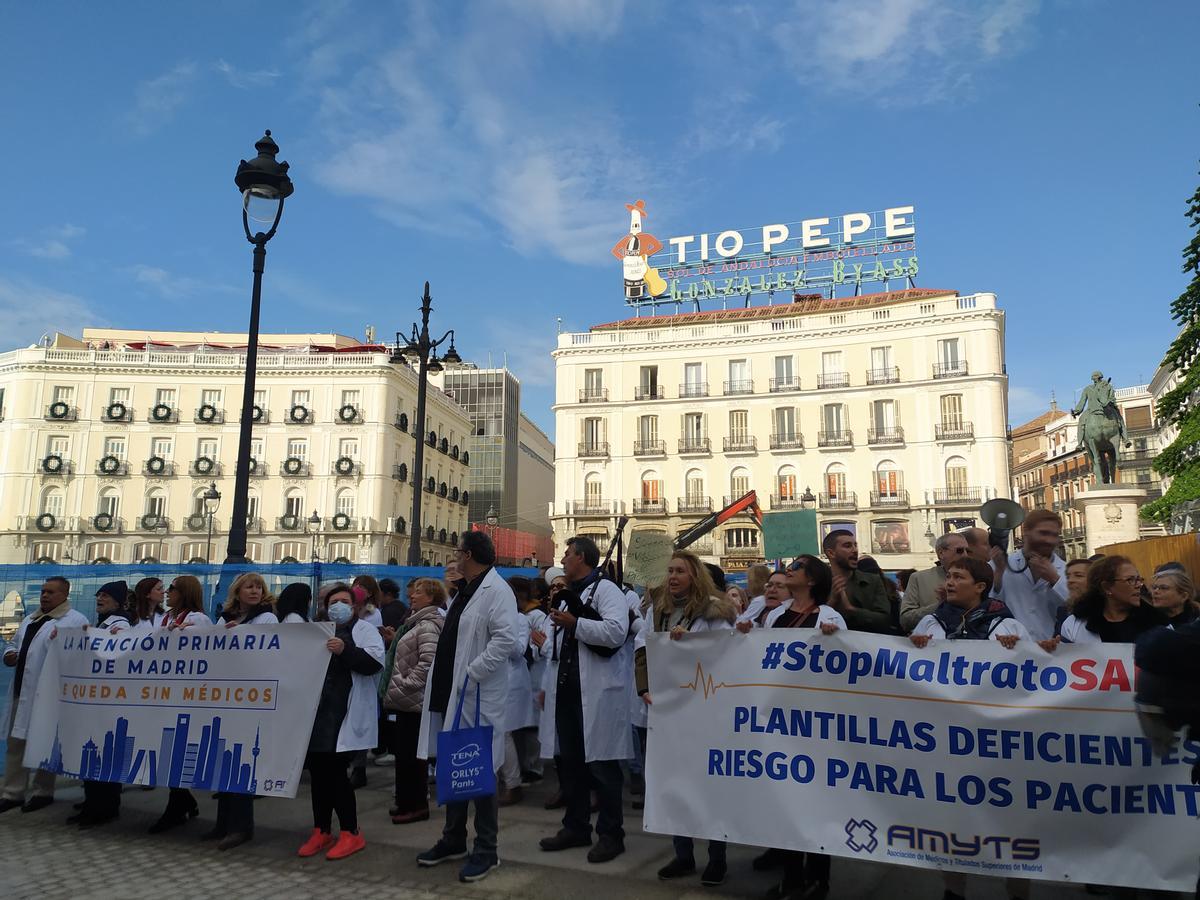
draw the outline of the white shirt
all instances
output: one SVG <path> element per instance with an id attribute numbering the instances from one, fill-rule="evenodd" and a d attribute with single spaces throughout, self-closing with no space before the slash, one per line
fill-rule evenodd
<path id="1" fill-rule="evenodd" d="M 822 604 L 817 607 L 818 615 L 816 627 L 818 628 L 825 624 L 832 624 L 843 630 L 848 630 L 848 626 L 841 614 L 827 605 Z M 790 602 L 778 606 L 768 614 L 763 624 L 763 628 L 773 628 L 776 621 L 787 611 L 791 609 Z"/>
<path id="2" fill-rule="evenodd" d="M 766 605 L 766 598 L 762 595 L 758 595 L 750 600 L 745 611 L 740 614 L 735 621 L 735 624 L 745 621 L 755 622 L 755 621 Z"/>
<path id="3" fill-rule="evenodd" d="M 1014 636 L 1021 640 L 1030 640 L 1030 634 L 1024 625 L 1015 618 L 994 619 L 989 628 L 989 638 L 994 640 L 1001 637 Z M 913 635 L 926 635 L 934 639 L 946 639 L 946 633 L 940 622 L 931 614 L 927 614 L 919 622 L 912 632 Z"/>
<path id="4" fill-rule="evenodd" d="M 1053 637 L 1057 610 L 1068 598 L 1064 561 L 1056 555 L 1052 555 L 1051 560 L 1058 577 L 1053 586 L 1041 579 L 1035 580 L 1022 551 L 1011 552 L 1008 558 L 1008 570 L 1004 572 L 1000 590 L 994 595 L 1004 602 L 1015 618 L 1024 625 L 1034 640 L 1044 640 Z"/>
<path id="5" fill-rule="evenodd" d="M 307 621 L 298 613 L 290 612 L 284 618 L 281 624 L 290 624 L 303 623 Z"/>

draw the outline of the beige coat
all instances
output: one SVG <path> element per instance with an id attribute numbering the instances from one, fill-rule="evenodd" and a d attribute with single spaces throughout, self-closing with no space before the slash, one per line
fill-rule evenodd
<path id="1" fill-rule="evenodd" d="M 407 630 L 395 638 L 397 644 L 387 689 L 381 705 L 387 710 L 403 712 L 420 713 L 428 675 L 433 661 L 444 620 L 441 612 L 436 606 L 427 606 L 411 614 Z"/>

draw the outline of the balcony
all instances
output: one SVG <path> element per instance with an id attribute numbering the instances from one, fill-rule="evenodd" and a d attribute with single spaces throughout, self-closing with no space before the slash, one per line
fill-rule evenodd
<path id="1" fill-rule="evenodd" d="M 848 430 L 840 430 L 838 431 L 820 431 L 818 435 L 818 446 L 824 448 L 853 448 L 853 438 L 852 431 Z"/>
<path id="2" fill-rule="evenodd" d="M 307 477 L 311 475 L 311 465 L 307 462 L 297 457 L 289 457 L 282 462 L 280 466 L 280 474 L 289 477 Z"/>
<path id="3" fill-rule="evenodd" d="M 579 402 L 584 403 L 608 402 L 608 389 L 604 388 L 584 388 L 579 391 Z"/>
<path id="4" fill-rule="evenodd" d="M 18 530 L 33 531 L 44 533 L 60 533 L 70 530 L 74 530 L 74 522 L 63 516 L 47 512 L 34 516 L 32 515 L 18 518 Z"/>
<path id="5" fill-rule="evenodd" d="M 1080 527 L 1068 528 L 1062 531 L 1062 537 L 1063 541 L 1068 543 L 1084 541 L 1086 536 L 1084 528 Z"/>
<path id="6" fill-rule="evenodd" d="M 707 514 L 712 512 L 712 501 L 710 497 L 690 496 L 678 498 L 677 505 L 677 512 L 680 514 Z"/>
<path id="7" fill-rule="evenodd" d="M 660 400 L 664 398 L 664 391 L 662 386 L 651 386 L 643 385 L 635 388 L 635 401 Z"/>
<path id="8" fill-rule="evenodd" d="M 359 477 L 362 473 L 362 464 L 349 457 L 344 456 L 338 458 L 331 466 L 331 474 L 340 477 Z"/>
<path id="9" fill-rule="evenodd" d="M 772 494 L 770 500 L 771 510 L 783 509 L 801 509 L 810 508 L 804 504 L 804 496 L 793 493 L 786 494 Z M 813 503 L 815 499 L 810 493 L 809 498 L 809 503 Z"/>
<path id="10" fill-rule="evenodd" d="M 104 534 L 119 534 L 124 532 L 125 528 L 125 519 L 101 512 L 87 521 L 91 530 L 97 533 Z"/>
<path id="11" fill-rule="evenodd" d="M 978 487 L 955 487 L 943 489 L 937 489 L 933 491 L 933 500 L 935 505 L 948 506 L 977 506 L 981 504 L 982 490 Z"/>
<path id="12" fill-rule="evenodd" d="M 746 395 L 754 393 L 754 383 L 752 379 L 743 379 L 739 380 L 731 380 L 723 382 L 723 392 L 725 396 L 734 395 Z"/>
<path id="13" fill-rule="evenodd" d="M 1118 458 L 1120 463 L 1148 463 L 1159 456 L 1159 450 L 1144 448 L 1120 452 Z"/>
<path id="14" fill-rule="evenodd" d="M 1073 507 L 1072 501 L 1068 500 L 1055 500 L 1052 505 L 1052 510 L 1055 512 L 1063 512 L 1070 511 Z"/>
<path id="15" fill-rule="evenodd" d="M 132 422 L 133 418 L 132 411 L 127 404 L 119 401 L 114 401 L 105 407 L 101 414 L 101 420 L 106 423 L 127 423 Z"/>
<path id="16" fill-rule="evenodd" d="M 757 452 L 757 437 L 748 435 L 737 435 L 724 438 L 723 443 L 724 452 L 729 453 L 752 453 Z"/>
<path id="17" fill-rule="evenodd" d="M 353 424 L 362 424 L 364 420 L 361 409 L 353 404 L 345 404 L 339 408 L 335 419 L 335 423 L 348 425 Z"/>
<path id="18" fill-rule="evenodd" d="M 285 415 L 285 423 L 291 425 L 311 425 L 315 419 L 313 412 L 305 406 L 301 404 L 295 404 L 290 407 Z"/>
<path id="19" fill-rule="evenodd" d="M 679 385 L 679 397 L 683 399 L 692 398 L 703 398 L 709 396 L 708 386 L 707 382 L 694 382 L 690 383 L 684 383 Z"/>
<path id="20" fill-rule="evenodd" d="M 48 406 L 44 415 L 45 421 L 77 421 L 77 408 L 63 401 L 55 401 Z"/>
<path id="21" fill-rule="evenodd" d="M 688 545 L 685 549 L 694 554 L 701 557 L 709 557 L 713 555 L 714 545 L 710 542 L 698 541 Z"/>
<path id="22" fill-rule="evenodd" d="M 774 393 L 791 392 L 801 390 L 801 385 L 799 377 L 774 377 L 769 380 L 769 392 Z"/>
<path id="23" fill-rule="evenodd" d="M 264 460 L 260 460 L 254 456 L 249 459 L 249 478 L 260 478 L 267 477 L 268 473 L 268 465 Z"/>
<path id="24" fill-rule="evenodd" d="M 711 442 L 709 438 L 689 437 L 691 438 L 681 438 L 678 442 L 678 453 L 681 455 L 698 454 L 707 454 L 711 453 Z"/>
<path id="25" fill-rule="evenodd" d="M 204 424 L 208 425 L 217 424 L 224 424 L 225 420 L 225 415 L 224 410 L 219 409 L 211 404 L 203 404 L 195 410 L 193 421 L 198 424 Z"/>
<path id="26" fill-rule="evenodd" d="M 610 454 L 609 442 L 582 442 L 578 444 L 578 457 L 583 458 L 608 458 Z"/>
<path id="27" fill-rule="evenodd" d="M 797 433 L 770 434 L 770 441 L 769 445 L 771 450 L 804 450 L 804 440 L 802 435 Z"/>
<path id="28" fill-rule="evenodd" d="M 69 459 L 65 459 L 61 454 L 55 453 L 50 453 L 41 460 L 40 468 L 40 472 L 43 476 L 52 477 L 65 477 L 72 474 L 74 468 L 72 463 Z"/>
<path id="29" fill-rule="evenodd" d="M 339 532 L 364 531 L 370 530 L 370 518 L 356 518 L 344 513 L 338 513 L 333 516 L 324 519 L 324 527 L 326 531 Z"/>
<path id="30" fill-rule="evenodd" d="M 165 516 L 152 513 L 146 513 L 137 519 L 137 529 L 142 531 L 155 532 L 169 532 L 171 529 L 171 520 Z"/>
<path id="31" fill-rule="evenodd" d="M 890 428 L 868 428 L 868 445 L 895 445 L 904 443 L 904 436 L 903 429 L 899 426 L 895 426 Z"/>
<path id="32" fill-rule="evenodd" d="M 632 511 L 634 515 L 667 515 L 667 503 L 665 499 L 660 498 L 658 499 L 634 499 L 632 502 Z"/>
<path id="33" fill-rule="evenodd" d="M 898 366 L 879 369 L 866 370 L 866 383 L 869 385 L 878 385 L 898 383 L 900 379 Z"/>
<path id="34" fill-rule="evenodd" d="M 143 474 L 152 477 L 171 477 L 175 475 L 176 468 L 174 463 L 165 459 L 160 456 L 152 456 L 143 463 Z"/>
<path id="35" fill-rule="evenodd" d="M 123 477 L 129 475 L 129 468 L 128 463 L 113 455 L 106 455 L 100 459 L 97 463 L 95 472 L 99 475 L 107 477 Z"/>
<path id="36" fill-rule="evenodd" d="M 409 469 L 407 464 L 394 464 L 392 471 L 392 478 L 403 483 L 409 483 Z"/>
<path id="37" fill-rule="evenodd" d="M 220 462 L 215 461 L 209 457 L 199 457 L 189 463 L 189 475 L 195 477 L 220 477 L 222 473 L 223 468 Z"/>
<path id="38" fill-rule="evenodd" d="M 276 519 L 276 529 L 280 531 L 291 532 L 300 532 L 306 530 L 307 520 L 300 515 L 292 513 L 282 515 Z"/>
<path id="39" fill-rule="evenodd" d="M 255 404 L 251 411 L 251 422 L 256 425 L 263 424 L 269 424 L 270 420 L 269 410 Z M 244 413 L 244 410 L 239 413 L 239 422 L 241 421 L 241 417 Z"/>
<path id="40" fill-rule="evenodd" d="M 194 532 L 206 532 L 208 528 L 209 516 L 205 513 L 194 513 L 189 515 L 185 518 L 183 523 L 186 530 Z M 213 523 L 213 533 L 216 534 L 220 531 L 219 525 L 214 516 Z"/>
<path id="41" fill-rule="evenodd" d="M 661 440 L 638 440 L 634 442 L 633 456 L 665 456 L 665 441 Z"/>
<path id="42" fill-rule="evenodd" d="M 935 424 L 935 440 L 945 441 L 974 440 L 973 422 L 952 421 Z"/>
<path id="43" fill-rule="evenodd" d="M 762 552 L 760 546 L 756 545 L 749 546 L 733 545 L 726 543 L 724 547 L 724 556 L 743 559 L 762 559 Z"/>
<path id="44" fill-rule="evenodd" d="M 852 511 L 857 509 L 857 497 L 856 492 L 846 492 L 835 494 L 822 492 L 819 496 L 819 508 L 825 510 L 847 510 Z"/>
<path id="45" fill-rule="evenodd" d="M 575 500 L 567 505 L 566 514 L 577 516 L 611 516 L 617 514 L 617 505 L 614 501 L 597 498 L 585 498 Z"/>
<path id="46" fill-rule="evenodd" d="M 907 509 L 910 505 L 909 494 L 907 490 L 897 490 L 885 492 L 872 491 L 870 495 L 870 501 L 872 509 Z"/>
<path id="47" fill-rule="evenodd" d="M 149 409 L 147 416 L 147 421 L 152 424 L 162 425 L 165 424 L 177 424 L 179 421 L 179 411 L 166 403 L 158 403 Z"/>
<path id="48" fill-rule="evenodd" d="M 841 388 L 845 388 L 850 386 L 850 378 L 849 373 L 823 373 L 818 375 L 818 388 L 822 389 Z"/>
<path id="49" fill-rule="evenodd" d="M 968 375 L 968 366 L 966 360 L 958 360 L 944 363 L 938 363 L 933 366 L 933 379 L 939 379 L 962 377 Z"/>

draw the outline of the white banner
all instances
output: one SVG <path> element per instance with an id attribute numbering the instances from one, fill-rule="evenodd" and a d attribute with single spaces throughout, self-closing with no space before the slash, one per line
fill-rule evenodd
<path id="1" fill-rule="evenodd" d="M 97 629 L 61 631 L 53 641 L 38 683 L 24 765 L 93 780 L 289 797 L 295 796 L 329 659 L 325 643 L 333 629 L 329 623 L 180 629 L 112 635 Z"/>
<path id="2" fill-rule="evenodd" d="M 1168 759 L 1156 759 L 1134 714 L 1132 645 L 1064 645 L 1051 654 L 1026 641 L 1010 652 L 993 641 L 933 641 L 922 651 L 905 639 L 842 631 L 828 637 L 812 629 L 702 632 L 674 642 L 661 633 L 648 639 L 651 706 L 647 758 L 645 830 L 986 875 L 1191 891 L 1196 883 L 1200 789 L 1190 783 L 1190 766 L 1200 758 L 1200 743 L 1185 740 Z"/>

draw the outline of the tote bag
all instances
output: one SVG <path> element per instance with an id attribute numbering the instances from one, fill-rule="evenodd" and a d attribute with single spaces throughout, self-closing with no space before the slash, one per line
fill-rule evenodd
<path id="1" fill-rule="evenodd" d="M 480 725 L 480 687 L 476 684 L 475 722 L 473 726 L 462 727 L 463 706 L 469 685 L 469 678 L 465 678 L 460 693 L 451 730 L 439 732 L 437 739 L 437 762 L 436 766 L 437 798 L 439 805 L 490 796 L 496 793 L 496 784 L 492 750 L 493 728 L 489 725 Z"/>

